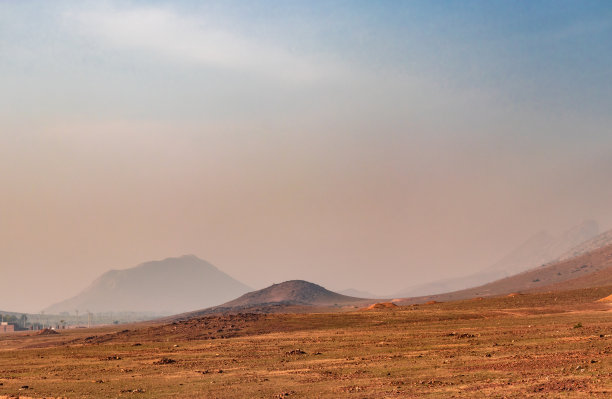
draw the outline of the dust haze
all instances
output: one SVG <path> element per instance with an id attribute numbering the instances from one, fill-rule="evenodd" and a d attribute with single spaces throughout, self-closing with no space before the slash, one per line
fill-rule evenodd
<path id="1" fill-rule="evenodd" d="M 0 4 L 0 85 L 4 88 L 0 102 L 0 270 L 5 287 L 19 287 L 20 295 L 2 297 L 0 309 L 33 313 L 77 293 L 102 273 L 168 257 L 194 254 L 250 287 L 260 288 L 286 280 L 304 279 L 337 291 L 350 288 L 384 295 L 443 278 L 469 275 L 494 264 L 529 237 L 543 230 L 556 234 L 587 220 L 597 220 L 602 231 L 612 228 L 611 208 L 612 138 L 610 134 L 608 54 L 590 43 L 610 28 L 562 35 L 587 15 L 567 16 L 535 33 L 531 47 L 522 50 L 520 37 L 505 34 L 504 27 L 481 25 L 487 39 L 433 17 L 422 35 L 411 35 L 404 27 L 366 18 L 366 6 L 355 6 L 354 14 L 346 15 L 332 7 L 327 11 L 342 21 L 334 30 L 312 14 L 279 7 L 277 13 L 291 17 L 265 29 L 266 17 L 248 19 L 248 6 L 194 10 L 180 3 L 172 7 L 107 2 L 98 7 L 64 2 L 32 6 L 4 3 Z M 464 24 L 479 16 L 463 13 L 457 16 Z M 560 54 L 570 54 L 571 62 L 555 65 Z M 152 25 L 162 36 L 145 41 Z M 508 58 L 492 58 L 501 47 L 509 51 Z M 449 50 L 463 44 L 468 50 L 465 56 Z M 577 47 L 590 56 L 572 58 Z M 8 21 L 24 17 L 24 27 Z M 550 65 L 545 74 L 538 65 Z"/>

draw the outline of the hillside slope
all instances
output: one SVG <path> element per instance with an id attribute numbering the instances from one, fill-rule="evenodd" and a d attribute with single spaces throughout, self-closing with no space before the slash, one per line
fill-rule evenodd
<path id="1" fill-rule="evenodd" d="M 56 314 L 62 312 L 88 311 L 95 312 L 151 312 L 159 315 L 173 314 L 216 305 L 249 291 L 248 287 L 222 272 L 211 264 L 192 255 L 144 263 L 138 266 L 123 270 L 112 270 L 99 277 L 86 289 L 74 297 L 53 305 L 45 309 L 45 313 Z"/>
<path id="2" fill-rule="evenodd" d="M 570 259 L 575 257 L 580 256 L 606 246 L 612 244 L 612 230 L 608 230 L 572 248 L 557 258 L 556 262 Z"/>
<path id="3" fill-rule="evenodd" d="M 476 273 L 466 276 L 442 279 L 436 281 L 415 286 L 405 289 L 392 296 L 398 297 L 417 296 L 443 293 L 473 287 L 517 274 L 530 269 L 559 260 L 563 260 L 571 258 L 566 254 L 573 253 L 577 255 L 589 252 L 583 249 L 579 250 L 581 244 L 593 242 L 584 248 L 591 250 L 601 247 L 606 243 L 605 239 L 596 240 L 605 234 L 598 236 L 599 226 L 595 221 L 586 221 L 558 235 L 552 235 L 546 232 L 540 232 L 534 235 L 506 255 L 494 264 Z M 610 239 L 607 243 L 612 243 L 612 233 Z"/>
<path id="4" fill-rule="evenodd" d="M 508 294 L 514 292 L 539 292 L 597 287 L 608 285 L 612 285 L 612 244 L 567 260 L 539 267 L 522 273 L 473 288 L 441 294 L 401 299 L 397 302 L 405 304 L 426 302 L 431 300 L 444 301 L 466 299 L 476 297 L 484 297 Z"/>

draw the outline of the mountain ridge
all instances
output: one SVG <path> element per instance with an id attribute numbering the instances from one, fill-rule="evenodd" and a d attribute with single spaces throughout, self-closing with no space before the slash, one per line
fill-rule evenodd
<path id="1" fill-rule="evenodd" d="M 510 276 L 561 260 L 565 260 L 570 258 L 560 259 L 565 253 L 576 252 L 574 249 L 605 234 L 599 234 L 599 224 L 592 220 L 587 220 L 555 236 L 545 231 L 541 231 L 533 235 L 523 242 L 492 265 L 469 275 L 442 279 L 414 286 L 395 293 L 393 297 L 409 297 L 440 294 L 475 287 Z M 612 230 L 608 241 L 612 244 Z"/>
<path id="2" fill-rule="evenodd" d="M 542 266 L 519 273 L 513 276 L 508 277 L 475 287 L 446 293 L 407 298 L 401 298 L 398 302 L 404 304 L 425 302 L 434 300 L 439 301 L 448 301 L 466 299 L 477 297 L 487 297 L 515 293 L 523 293 L 570 290 L 584 288 L 593 288 L 612 284 L 612 243 L 579 256 L 558 262 Z"/>
<path id="3" fill-rule="evenodd" d="M 171 257 L 161 260 L 146 262 L 127 269 L 112 269 L 102 274 L 80 293 L 63 301 L 53 304 L 45 309 L 46 313 L 72 312 L 78 309 L 80 313 L 88 311 L 95 312 L 152 312 L 160 315 L 177 313 L 208 306 L 213 306 L 249 291 L 249 287 L 229 276 L 208 262 L 193 255 L 184 255 L 179 257 Z"/>

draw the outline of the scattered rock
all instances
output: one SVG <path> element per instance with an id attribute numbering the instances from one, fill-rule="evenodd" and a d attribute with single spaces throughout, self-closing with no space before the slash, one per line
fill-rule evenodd
<path id="1" fill-rule="evenodd" d="M 452 332 L 446 335 L 449 336 L 454 336 L 461 339 L 468 338 L 475 338 L 476 336 L 476 335 L 468 333 L 462 333 L 460 334 L 456 332 Z"/>
<path id="2" fill-rule="evenodd" d="M 465 338 L 475 338 L 476 336 L 476 335 L 468 333 L 463 333 L 459 335 L 456 337 L 461 339 Z"/>
<path id="3" fill-rule="evenodd" d="M 289 351 L 285 353 L 285 357 L 286 356 L 302 355 L 306 354 L 306 352 L 300 349 L 296 349 Z"/>
<path id="4" fill-rule="evenodd" d="M 378 310 L 393 309 L 398 307 L 395 303 L 389 302 L 383 302 L 379 303 L 376 303 L 369 306 L 364 310 Z"/>
<path id="5" fill-rule="evenodd" d="M 59 334 L 59 332 L 55 330 L 47 328 L 46 328 L 42 330 L 41 330 L 36 334 L 39 335 L 55 335 Z"/>
<path id="6" fill-rule="evenodd" d="M 145 389 L 139 388 L 135 389 L 127 389 L 119 391 L 122 393 L 144 393 L 146 392 Z"/>
<path id="7" fill-rule="evenodd" d="M 176 360 L 170 358 L 164 357 L 159 360 L 154 362 L 153 364 L 158 365 L 162 365 L 171 364 L 176 362 Z"/>

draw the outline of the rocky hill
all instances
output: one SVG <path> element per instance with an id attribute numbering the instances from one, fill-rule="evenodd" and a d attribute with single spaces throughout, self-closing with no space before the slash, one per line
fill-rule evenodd
<path id="1" fill-rule="evenodd" d="M 239 312 L 254 313 L 306 313 L 316 311 L 328 311 L 332 309 L 355 308 L 369 305 L 378 301 L 374 299 L 366 299 L 342 295 L 324 288 L 316 284 L 301 280 L 291 280 L 256 291 L 250 292 L 221 305 L 196 311 L 173 316 L 166 320 L 183 320 L 210 314 L 235 313 Z"/>
<path id="2" fill-rule="evenodd" d="M 281 302 L 302 305 L 331 306 L 340 305 L 353 304 L 357 302 L 372 301 L 367 299 L 358 298 L 342 295 L 328 290 L 316 284 L 301 280 L 293 280 L 273 285 L 264 289 L 245 294 L 238 298 L 222 305 L 223 307 L 245 306 L 249 306 Z"/>

